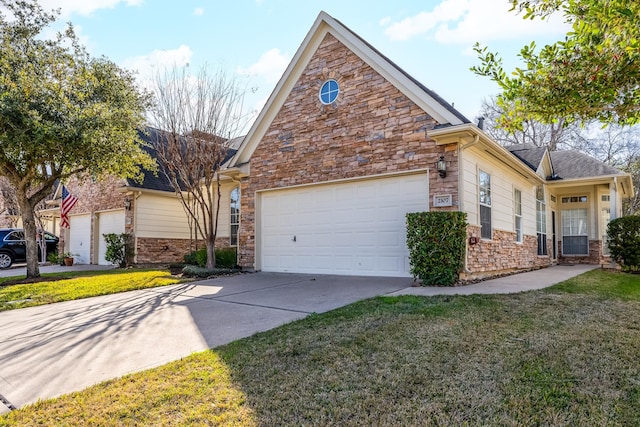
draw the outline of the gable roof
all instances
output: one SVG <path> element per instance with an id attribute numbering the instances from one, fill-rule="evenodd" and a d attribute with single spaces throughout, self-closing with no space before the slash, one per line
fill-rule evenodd
<path id="1" fill-rule="evenodd" d="M 618 175 L 624 174 L 623 172 L 579 151 L 573 150 L 568 150 L 564 151 L 555 151 L 550 153 L 556 174 L 564 179 L 570 179 L 592 177 Z"/>
<path id="2" fill-rule="evenodd" d="M 173 193 L 174 189 L 165 173 L 166 167 L 160 160 L 154 147 L 154 143 L 166 141 L 166 132 L 151 127 L 147 127 L 143 130 L 138 130 L 138 137 L 145 143 L 142 148 L 151 158 L 155 160 L 158 165 L 158 169 L 157 173 L 142 169 L 143 178 L 142 183 L 130 178 L 126 180 L 126 185 L 133 188 L 169 192 Z M 229 148 L 223 161 L 225 163 L 236 154 L 237 149 Z M 238 140 L 241 140 L 241 137 L 230 140 L 232 147 L 238 144 Z"/>
<path id="3" fill-rule="evenodd" d="M 303 72 L 327 34 L 330 34 L 350 50 L 406 96 L 413 102 L 437 121 L 439 126 L 459 125 L 470 122 L 467 118 L 437 94 L 416 80 L 360 37 L 340 22 L 323 11 L 319 14 L 266 103 L 251 127 L 236 155 L 230 163 L 230 167 L 240 166 L 247 163 Z"/>
<path id="4" fill-rule="evenodd" d="M 537 171 L 547 152 L 550 156 L 553 172 L 552 179 L 574 179 L 605 176 L 620 175 L 625 175 L 623 172 L 577 150 L 565 150 L 549 152 L 547 146 L 536 146 L 532 144 L 517 144 L 504 147 L 531 169 Z"/>
<path id="5" fill-rule="evenodd" d="M 539 147 L 532 144 L 517 144 L 513 145 L 504 147 L 508 150 L 529 167 L 534 171 L 537 171 L 540 165 L 547 150 L 546 146 Z"/>

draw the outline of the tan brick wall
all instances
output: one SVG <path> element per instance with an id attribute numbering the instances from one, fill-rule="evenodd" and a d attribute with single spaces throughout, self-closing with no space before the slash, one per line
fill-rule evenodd
<path id="1" fill-rule="evenodd" d="M 265 134 L 250 161 L 250 177 L 243 180 L 241 188 L 241 222 L 239 263 L 246 268 L 253 268 L 255 252 L 255 192 L 259 190 L 420 169 L 431 168 L 429 201 L 434 194 L 453 194 L 454 207 L 444 209 L 458 210 L 458 171 L 457 150 L 438 146 L 425 136 L 425 130 L 434 128 L 437 122 L 337 40 L 329 33 L 320 45 Z M 336 106 L 323 106 L 318 99 L 319 86 L 328 78 L 334 78 L 340 83 L 341 92 Z M 435 170 L 435 164 L 440 155 L 444 155 L 449 164 L 446 178 L 440 178 Z"/>
<path id="2" fill-rule="evenodd" d="M 602 255 L 602 241 L 598 240 L 591 240 L 589 243 L 589 256 L 575 256 L 571 255 L 565 256 L 562 253 L 562 242 L 558 241 L 558 259 L 560 263 L 567 264 L 611 264 L 611 257 Z"/>
<path id="3" fill-rule="evenodd" d="M 122 209 L 127 196 L 118 189 L 124 187 L 125 183 L 123 179 L 109 176 L 99 181 L 94 181 L 90 178 L 82 179 L 75 177 L 71 178 L 65 185 L 71 194 L 78 198 L 78 201 L 70 212 L 70 215 L 87 213 L 91 213 L 91 234 L 95 235 L 96 220 L 95 212 L 117 209 Z M 97 251 L 92 238 L 91 242 L 90 257 L 92 264 L 97 262 L 96 255 Z M 61 231 L 59 249 L 61 253 L 65 247 L 65 233 Z M 131 218 L 132 211 L 129 211 L 125 213 L 125 222 L 128 214 Z M 125 224 L 125 232 L 128 228 Z M 129 220 L 130 225 L 133 222 Z"/>
<path id="4" fill-rule="evenodd" d="M 184 256 L 192 251 L 197 247 L 200 248 L 204 247 L 204 243 L 200 241 L 196 243 L 189 239 L 174 239 L 152 238 L 138 238 L 136 242 L 136 257 L 135 262 L 141 264 L 183 262 Z M 216 248 L 224 248 L 229 247 L 229 238 L 218 238 L 216 241 Z"/>
<path id="5" fill-rule="evenodd" d="M 516 233 L 494 230 L 492 234 L 492 240 L 480 240 L 480 226 L 469 226 L 467 230 L 467 243 L 470 237 L 478 238 L 478 243 L 473 245 L 467 244 L 467 261 L 465 279 L 486 277 L 521 270 L 536 268 L 551 265 L 553 256 L 537 256 L 537 236 L 524 235 L 522 243 L 516 243 Z M 552 244 L 548 239 L 548 253 L 551 254 Z"/>
<path id="6" fill-rule="evenodd" d="M 70 180 L 66 186 L 71 193 L 78 198 L 78 201 L 71 211 L 71 214 L 83 213 L 114 209 L 120 209 L 124 207 L 125 194 L 117 189 L 123 188 L 125 184 L 122 179 L 114 177 L 107 177 L 102 180 L 94 182 L 90 179 L 81 181 L 75 178 Z"/>
<path id="7" fill-rule="evenodd" d="M 182 262 L 184 259 L 184 255 L 190 252 L 190 239 L 172 239 L 150 238 L 138 238 L 136 241 L 136 254 L 135 263 L 161 263 Z"/>

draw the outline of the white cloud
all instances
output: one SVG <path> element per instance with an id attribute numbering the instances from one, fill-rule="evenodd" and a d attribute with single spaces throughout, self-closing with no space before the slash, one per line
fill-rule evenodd
<path id="1" fill-rule="evenodd" d="M 197 7 L 194 11 L 194 15 L 199 16 L 200 16 L 204 15 L 205 9 L 201 7 Z"/>
<path id="2" fill-rule="evenodd" d="M 519 37 L 530 37 L 540 35 L 563 34 L 569 30 L 569 26 L 564 23 L 561 16 L 555 15 L 545 22 L 539 19 L 531 20 L 523 20 L 521 15 L 509 11 L 511 4 L 509 0 L 444 0 L 435 7 L 432 11 L 422 12 L 398 22 L 381 24 L 386 27 L 385 34 L 392 40 L 408 40 L 417 36 L 424 36 L 432 38 L 441 43 L 454 43 L 469 44 L 477 41 L 486 42 L 493 40 L 507 40 Z"/>
<path id="3" fill-rule="evenodd" d="M 143 0 L 41 0 L 39 4 L 46 10 L 56 9 L 61 8 L 61 17 L 66 18 L 73 14 L 88 15 L 99 9 L 114 9 L 118 4 L 123 3 L 129 6 L 140 6 L 143 2 Z"/>
<path id="4" fill-rule="evenodd" d="M 387 26 L 391 21 L 391 17 L 385 17 L 380 20 L 379 23 L 382 26 Z"/>
<path id="5" fill-rule="evenodd" d="M 166 50 L 155 50 L 148 54 L 128 59 L 123 62 L 124 67 L 138 72 L 138 78 L 143 84 L 145 80 L 149 80 L 153 76 L 154 72 L 161 71 L 166 68 L 170 68 L 174 66 L 181 67 L 189 64 L 193 53 L 190 46 L 182 45 L 176 49 Z"/>
<path id="6" fill-rule="evenodd" d="M 258 61 L 246 68 L 239 67 L 237 70 L 239 74 L 262 77 L 269 83 L 274 83 L 279 80 L 290 61 L 290 57 L 286 54 L 281 53 L 279 49 L 275 48 L 262 54 Z"/>

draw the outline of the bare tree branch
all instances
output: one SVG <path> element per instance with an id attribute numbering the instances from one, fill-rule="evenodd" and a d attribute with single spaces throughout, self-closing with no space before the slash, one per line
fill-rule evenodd
<path id="1" fill-rule="evenodd" d="M 155 76 L 153 90 L 156 103 L 151 115 L 152 126 L 160 129 L 158 140 L 153 142 L 161 165 L 160 169 L 171 183 L 192 225 L 205 242 L 207 250 L 207 268 L 215 268 L 215 246 L 221 197 L 219 171 L 227 157 L 229 140 L 238 135 L 246 123 L 247 118 L 243 110 L 243 102 L 246 89 L 236 77 L 230 76 L 222 70 L 211 72 L 205 65 L 195 76 L 189 75 L 187 67 L 174 67 Z"/>

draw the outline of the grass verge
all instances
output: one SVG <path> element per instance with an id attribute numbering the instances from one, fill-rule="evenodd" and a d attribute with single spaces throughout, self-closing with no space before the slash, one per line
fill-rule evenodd
<path id="1" fill-rule="evenodd" d="M 47 280 L 35 283 L 8 285 L 4 286 L 1 285 L 16 278 L 6 278 L 0 282 L 0 311 L 22 308 L 109 294 L 127 291 L 161 286 L 179 283 L 180 279 L 173 278 L 168 271 L 148 270 L 116 270 L 82 271 L 76 272 L 54 273 L 46 275 Z"/>
<path id="2" fill-rule="evenodd" d="M 635 291 L 640 285 L 640 276 L 593 271 L 546 290 L 510 295 L 375 298 L 323 314 L 317 315 L 154 369 L 104 383 L 74 394 L 32 405 L 0 418 L 0 425 L 378 425 L 636 425 L 640 415 L 640 295 Z"/>

